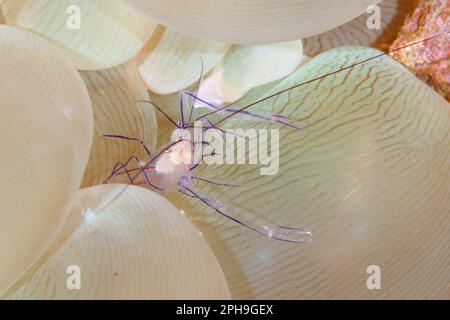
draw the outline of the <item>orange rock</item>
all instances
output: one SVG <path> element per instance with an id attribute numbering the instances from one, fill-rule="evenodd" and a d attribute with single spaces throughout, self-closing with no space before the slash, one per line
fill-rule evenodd
<path id="1" fill-rule="evenodd" d="M 413 46 L 405 50 L 396 51 L 391 53 L 392 57 L 402 63 L 424 81 L 450 101 L 450 0 L 420 0 L 418 6 L 410 16 L 406 19 L 405 24 L 397 40 L 392 44 L 392 49 L 398 48 L 424 39 L 433 38 Z M 443 36 L 434 37 L 441 34 Z"/>

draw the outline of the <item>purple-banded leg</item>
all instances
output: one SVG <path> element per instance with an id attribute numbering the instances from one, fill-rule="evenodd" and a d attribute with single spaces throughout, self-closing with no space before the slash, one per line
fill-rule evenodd
<path id="1" fill-rule="evenodd" d="M 259 121 L 264 121 L 274 123 L 285 126 L 301 131 L 304 129 L 294 120 L 284 116 L 277 114 L 271 114 L 263 111 L 257 110 L 249 111 L 245 110 L 233 109 L 227 109 L 223 110 L 231 115 L 241 114 L 254 120 Z M 221 121 L 216 123 L 216 127 L 217 126 Z"/>
<path id="2" fill-rule="evenodd" d="M 193 198 L 197 199 L 211 208 L 221 215 L 245 227 L 271 239 L 287 242 L 296 243 L 310 243 L 312 239 L 312 234 L 309 230 L 302 228 L 287 227 L 283 226 L 278 226 L 259 216 L 245 209 L 226 205 L 214 198 L 202 195 L 198 192 L 194 191 L 192 186 L 183 180 L 180 180 L 179 187 L 179 191 L 184 194 Z"/>
<path id="3" fill-rule="evenodd" d="M 182 128 L 187 128 L 191 126 L 193 124 L 191 124 L 193 113 L 195 106 L 194 106 L 196 101 L 197 101 L 194 97 L 196 96 L 191 93 L 187 91 L 184 91 L 180 93 L 180 115 L 182 123 Z M 184 116 L 186 111 L 189 115 L 187 122 L 185 122 Z M 188 103 L 191 97 L 193 99 L 192 103 Z M 185 110 L 186 107 L 188 110 Z"/>
<path id="4" fill-rule="evenodd" d="M 246 116 L 255 120 L 265 121 L 275 123 L 293 128 L 297 130 L 303 130 L 303 128 L 294 120 L 284 116 L 277 114 L 270 114 L 263 111 L 257 110 L 250 111 L 231 108 L 230 109 L 231 105 L 223 107 L 218 106 L 204 100 L 205 99 L 200 98 L 189 92 L 184 92 L 196 101 L 200 102 L 213 111 L 196 119 L 196 120 L 205 119 L 209 116 L 215 113 L 229 113 L 229 115 L 215 124 L 211 124 L 214 128 L 218 128 L 216 126 L 232 116 L 239 114 Z"/>
<path id="5" fill-rule="evenodd" d="M 193 176 L 192 179 L 195 180 L 202 181 L 211 184 L 220 186 L 231 187 L 235 187 L 239 186 L 239 184 L 235 184 L 229 183 L 225 181 L 219 180 L 211 180 L 203 178 L 197 176 Z"/>
<path id="6" fill-rule="evenodd" d="M 114 167 L 112 171 L 108 177 L 107 177 L 103 183 L 106 184 L 114 177 L 122 173 L 127 175 L 128 178 L 130 183 L 133 184 L 133 179 L 130 174 L 130 172 L 128 169 L 128 164 L 133 160 L 135 156 L 133 154 L 125 163 L 121 162 L 118 162 Z"/>
<path id="7" fill-rule="evenodd" d="M 204 72 L 204 64 L 203 59 L 199 59 L 201 60 L 201 70 L 199 78 L 197 82 L 195 93 L 195 95 L 197 95 L 200 87 Z M 188 121 L 187 121 L 186 125 L 188 126 L 191 125 L 191 122 L 195 105 L 195 101 L 194 99 L 190 105 Z M 186 95 L 186 91 L 181 94 Z"/>
<path id="8" fill-rule="evenodd" d="M 144 149 L 149 157 L 151 157 L 151 153 L 148 147 L 147 146 L 141 139 L 130 137 L 118 135 L 103 135 L 103 137 L 107 138 L 124 140 L 129 141 L 139 142 Z"/>
<path id="9" fill-rule="evenodd" d="M 192 172 L 201 165 L 205 158 L 210 157 L 221 156 L 221 154 L 214 152 L 210 152 L 212 153 L 206 154 L 202 153 L 198 163 L 194 163 L 188 170 L 191 172 Z M 198 144 L 206 145 L 210 145 L 210 143 L 206 141 L 202 141 L 200 142 L 195 142 L 193 143 L 194 147 Z"/>
<path id="10" fill-rule="evenodd" d="M 120 163 L 116 164 L 112 172 L 104 182 L 104 184 L 109 182 L 109 180 L 116 176 L 120 174 L 126 174 L 129 180 L 130 184 L 135 184 L 134 180 L 138 177 L 136 176 L 133 177 L 129 174 L 133 171 L 139 171 L 139 173 L 143 175 L 145 183 L 150 186 L 162 192 L 162 189 L 153 184 L 150 179 L 146 171 L 145 170 L 145 166 L 142 165 L 143 161 L 139 159 L 136 155 L 132 155 L 125 163 Z M 128 169 L 128 166 L 133 159 L 137 165 L 137 169 Z M 123 170 L 123 172 L 119 171 Z"/>
<path id="11" fill-rule="evenodd" d="M 186 128 L 186 125 L 189 125 L 185 123 L 184 116 L 184 104 L 185 106 L 183 99 L 184 101 L 184 93 L 181 93 L 179 98 L 180 108 L 180 114 L 181 128 Z"/>
<path id="12" fill-rule="evenodd" d="M 192 93 L 188 91 L 184 91 L 183 94 L 193 99 L 193 104 L 194 106 L 196 101 L 200 102 L 206 106 L 208 108 L 212 110 L 217 111 L 221 108 L 220 107 L 203 99 L 198 97 L 197 95 Z M 196 119 L 199 120 L 199 118 Z M 199 117 L 202 118 L 204 117 Z"/>
<path id="13" fill-rule="evenodd" d="M 248 137 L 244 137 L 235 133 L 230 131 L 228 132 L 214 125 L 208 118 L 204 118 L 207 123 L 208 123 L 209 127 L 204 130 L 207 130 L 212 129 L 217 130 L 222 133 L 222 139 L 228 147 L 231 147 L 226 140 L 226 134 L 230 134 L 237 137 L 248 140 Z"/>

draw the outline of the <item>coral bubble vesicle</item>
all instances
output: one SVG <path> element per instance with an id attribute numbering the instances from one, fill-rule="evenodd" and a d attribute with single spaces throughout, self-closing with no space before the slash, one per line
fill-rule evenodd
<path id="1" fill-rule="evenodd" d="M 93 129 L 92 111 L 89 96 L 82 80 L 72 63 L 63 56 L 53 45 L 31 32 L 0 24 L 0 104 L 1 108 L 0 127 L 0 141 L 3 151 L 0 155 L 0 294 L 4 293 L 39 257 L 49 244 L 64 220 L 74 196 L 80 184 L 88 158 L 92 141 Z"/>

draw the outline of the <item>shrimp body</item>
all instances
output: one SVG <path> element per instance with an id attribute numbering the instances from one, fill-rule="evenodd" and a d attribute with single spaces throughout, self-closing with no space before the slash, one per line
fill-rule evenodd
<path id="1" fill-rule="evenodd" d="M 148 160 L 143 161 L 134 155 L 125 162 L 117 164 L 107 179 L 105 183 L 118 176 L 127 176 L 130 184 L 142 185 L 163 192 L 177 191 L 192 199 L 196 199 L 209 207 L 221 215 L 235 222 L 269 238 L 286 242 L 303 243 L 310 242 L 312 234 L 308 229 L 278 226 L 252 212 L 223 203 L 219 200 L 195 190 L 194 181 L 197 180 L 226 187 L 238 187 L 221 181 L 213 181 L 195 175 L 195 171 L 201 164 L 204 157 L 213 156 L 213 154 L 205 154 L 196 148 L 209 143 L 205 141 L 195 141 L 194 136 L 194 127 L 191 121 L 194 106 L 192 105 L 188 123 L 184 122 L 183 102 L 180 102 L 181 120 L 176 122 L 169 118 L 176 128 L 171 135 L 171 141 L 162 147 L 160 151 L 153 155 L 142 141 L 136 138 L 114 135 L 106 135 L 104 137 L 139 142 L 147 152 Z M 259 121 L 266 121 L 279 124 L 290 128 L 299 129 L 293 122 L 280 115 L 267 115 L 245 112 L 245 117 L 251 117 Z M 206 129 L 213 129 L 225 134 L 204 116 L 196 119 L 206 125 Z M 185 92 L 182 96 L 198 100 L 196 96 L 191 93 Z M 225 110 L 222 114 L 238 113 L 235 109 Z M 213 108 L 219 112 L 224 111 L 217 107 Z M 155 106 L 159 111 L 164 112 L 159 107 Z M 131 167 L 134 162 L 137 166 Z"/>
<path id="2" fill-rule="evenodd" d="M 194 152 L 190 129 L 177 129 L 173 131 L 171 141 L 178 142 L 164 150 L 159 157 L 156 158 L 154 162 L 154 169 L 148 174 L 162 190 L 169 190 L 178 186 L 180 181 L 192 180 L 192 170 L 191 170 L 193 163 Z"/>

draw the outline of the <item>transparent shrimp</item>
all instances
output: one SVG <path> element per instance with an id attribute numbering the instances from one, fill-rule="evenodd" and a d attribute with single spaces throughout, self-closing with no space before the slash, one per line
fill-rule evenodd
<path id="1" fill-rule="evenodd" d="M 308 229 L 279 226 L 245 209 L 225 204 L 210 196 L 204 195 L 195 189 L 193 181 L 197 180 L 226 187 L 237 187 L 237 184 L 210 180 L 195 175 L 196 169 L 201 165 L 203 158 L 212 154 L 202 154 L 196 157 L 195 152 L 196 143 L 208 144 L 208 141 L 193 141 L 193 120 L 186 121 L 186 104 L 180 102 L 180 121 L 174 121 L 157 106 L 158 110 L 166 116 L 175 127 L 170 142 L 162 147 L 159 152 L 152 155 L 144 142 L 135 138 L 117 135 L 105 135 L 104 138 L 124 140 L 141 144 L 148 157 L 145 161 L 134 155 L 125 162 L 116 164 L 111 173 L 104 182 L 108 183 L 116 176 L 126 176 L 130 184 L 141 185 L 163 192 L 167 192 L 175 189 L 190 198 L 197 199 L 221 215 L 260 234 L 276 240 L 299 243 L 306 243 L 311 241 L 312 234 Z M 211 129 L 220 130 L 225 140 L 225 133 L 205 117 L 203 119 L 204 130 Z M 265 118 L 250 113 L 246 115 L 258 120 L 274 122 L 284 126 L 283 121 L 275 121 L 271 118 Z M 188 92 L 182 92 L 180 101 L 182 101 L 187 97 L 191 97 L 194 101 L 198 98 L 193 94 Z M 282 119 L 288 121 L 286 117 L 278 116 Z M 293 126 L 294 129 L 301 130 L 298 128 Z M 192 105 L 189 114 L 191 115 Z"/>

